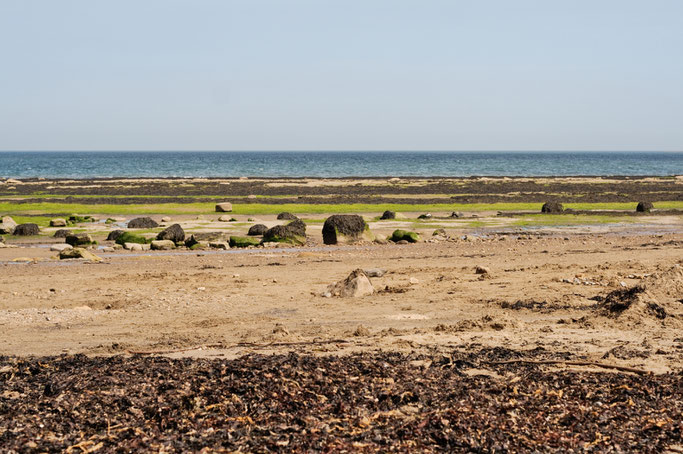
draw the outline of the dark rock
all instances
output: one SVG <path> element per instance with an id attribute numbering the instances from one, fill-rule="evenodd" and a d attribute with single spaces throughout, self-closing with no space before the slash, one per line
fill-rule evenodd
<path id="1" fill-rule="evenodd" d="M 266 226 L 262 224 L 257 224 L 252 226 L 251 226 L 248 232 L 249 237 L 250 236 L 259 236 L 264 235 L 267 230 L 268 230 L 267 226 Z"/>
<path id="2" fill-rule="evenodd" d="M 546 213 L 552 214 L 556 213 L 561 213 L 565 210 L 562 204 L 558 202 L 546 202 L 542 207 L 541 213 Z"/>
<path id="3" fill-rule="evenodd" d="M 189 248 L 191 248 L 196 245 L 200 243 L 199 242 L 196 238 L 195 235 L 191 235 L 185 239 L 185 246 Z"/>
<path id="4" fill-rule="evenodd" d="M 277 215 L 277 217 L 278 220 L 295 220 L 299 219 L 299 218 L 291 213 L 287 212 L 283 212 Z"/>
<path id="5" fill-rule="evenodd" d="M 464 214 L 461 212 L 452 212 L 450 216 L 452 218 L 460 218 L 464 217 Z"/>
<path id="6" fill-rule="evenodd" d="M 431 219 L 432 217 L 433 216 L 429 213 L 425 213 L 427 214 L 422 214 L 418 216 L 418 219 Z"/>
<path id="7" fill-rule="evenodd" d="M 70 245 L 74 247 L 91 245 L 93 242 L 92 238 L 89 234 L 81 233 L 79 234 L 73 234 L 69 235 L 65 238 L 65 242 Z"/>
<path id="8" fill-rule="evenodd" d="M 173 224 L 158 234 L 156 238 L 158 240 L 169 240 L 175 243 L 183 242 L 185 239 L 185 232 L 179 224 Z"/>
<path id="9" fill-rule="evenodd" d="M 391 220 L 396 218 L 396 213 L 388 210 L 384 212 L 380 218 L 380 220 Z"/>
<path id="10" fill-rule="evenodd" d="M 235 236 L 231 236 L 230 239 L 229 244 L 231 248 L 243 248 L 251 246 L 259 246 L 261 241 L 255 238 Z"/>
<path id="11" fill-rule="evenodd" d="M 71 230 L 65 229 L 60 229 L 56 231 L 55 230 L 53 237 L 56 238 L 65 238 L 68 236 L 72 234 Z"/>
<path id="12" fill-rule="evenodd" d="M 33 223 L 26 223 L 17 225 L 14 231 L 14 235 L 24 236 L 28 236 L 37 235 L 41 232 L 38 225 Z"/>
<path id="13" fill-rule="evenodd" d="M 108 235 L 106 239 L 108 241 L 116 241 L 119 237 L 125 233 L 127 233 L 123 230 L 112 230 Z"/>
<path id="14" fill-rule="evenodd" d="M 326 244 L 330 244 L 349 243 L 365 239 L 372 241 L 371 235 L 368 227 L 363 218 L 358 215 L 333 215 L 326 219 L 322 229 L 323 241 Z"/>
<path id="15" fill-rule="evenodd" d="M 155 228 L 160 225 L 150 217 L 139 217 L 141 218 L 136 218 L 129 221 L 127 227 L 130 228 Z"/>
<path id="16" fill-rule="evenodd" d="M 446 237 L 447 235 L 447 234 L 445 230 L 446 229 L 441 228 L 434 230 L 432 236 L 441 236 Z"/>
<path id="17" fill-rule="evenodd" d="M 298 219 L 286 225 L 278 225 L 271 228 L 266 231 L 263 237 L 263 242 L 279 242 L 297 245 L 301 245 L 305 244 L 306 240 L 305 232 L 306 226 L 301 220 Z"/>
<path id="18" fill-rule="evenodd" d="M 636 212 L 650 212 L 654 207 L 652 203 L 650 202 L 639 202 L 636 208 Z"/>

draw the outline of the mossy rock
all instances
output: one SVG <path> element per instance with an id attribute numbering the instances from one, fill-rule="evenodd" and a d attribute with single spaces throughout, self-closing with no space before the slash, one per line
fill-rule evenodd
<path id="1" fill-rule="evenodd" d="M 391 241 L 396 242 L 403 240 L 407 241 L 411 243 L 415 243 L 420 241 L 419 235 L 415 232 L 407 231 L 399 229 L 395 230 L 390 238 Z"/>
<path id="2" fill-rule="evenodd" d="M 261 244 L 261 242 L 259 239 L 248 237 L 235 236 L 231 236 L 229 243 L 231 248 L 243 248 L 251 246 L 257 246 Z"/>
<path id="3" fill-rule="evenodd" d="M 74 225 L 72 224 L 74 224 L 90 222 L 90 223 L 95 222 L 94 218 L 91 216 L 83 216 L 76 214 L 71 214 L 67 220 L 68 224 Z"/>
<path id="4" fill-rule="evenodd" d="M 124 245 L 124 243 L 129 243 L 146 244 L 151 243 L 151 239 L 148 239 L 140 235 L 137 235 L 129 232 L 125 232 L 117 237 L 115 241 L 117 244 Z"/>

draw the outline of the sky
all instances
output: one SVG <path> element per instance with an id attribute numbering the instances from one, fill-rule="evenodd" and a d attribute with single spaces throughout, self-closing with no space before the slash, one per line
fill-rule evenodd
<path id="1" fill-rule="evenodd" d="M 683 0 L 242 0 L 0 0 L 0 150 L 597 150 L 683 151 Z"/>

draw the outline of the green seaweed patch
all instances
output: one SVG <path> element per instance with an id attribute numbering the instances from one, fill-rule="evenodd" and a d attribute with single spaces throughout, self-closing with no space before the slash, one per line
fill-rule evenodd
<path id="1" fill-rule="evenodd" d="M 128 243 L 147 244 L 152 242 L 152 238 L 148 239 L 140 235 L 129 232 L 125 232 L 120 236 L 116 239 L 116 243 L 121 244 L 119 245 L 124 245 L 124 243 Z"/>
<path id="2" fill-rule="evenodd" d="M 67 223 L 70 225 L 74 225 L 80 223 L 89 223 L 96 222 L 96 221 L 93 217 L 88 215 L 84 216 L 83 216 L 76 214 L 72 214 L 67 218 Z"/>
<path id="3" fill-rule="evenodd" d="M 389 239 L 394 242 L 397 242 L 403 240 L 413 243 L 420 241 L 419 235 L 415 232 L 397 229 L 393 233 Z"/>
<path id="4" fill-rule="evenodd" d="M 261 244 L 261 240 L 251 237 L 231 236 L 229 242 L 231 248 L 243 248 L 251 246 L 258 246 Z"/>

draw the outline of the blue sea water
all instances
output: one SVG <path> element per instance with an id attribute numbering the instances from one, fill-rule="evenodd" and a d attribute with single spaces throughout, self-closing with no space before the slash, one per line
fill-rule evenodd
<path id="1" fill-rule="evenodd" d="M 189 152 L 0 152 L 0 177 L 21 178 L 166 177 L 299 177 L 439 176 L 450 177 L 475 176 L 608 176 L 612 175 L 631 176 L 666 176 L 683 174 L 683 152 L 389 152 Z"/>

